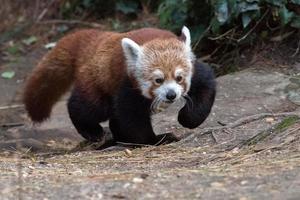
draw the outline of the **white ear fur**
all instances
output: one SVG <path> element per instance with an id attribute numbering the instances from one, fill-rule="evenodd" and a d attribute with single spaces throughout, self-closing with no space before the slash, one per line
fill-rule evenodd
<path id="1" fill-rule="evenodd" d="M 140 46 L 135 42 L 132 40 L 128 38 L 123 38 L 121 42 L 122 44 L 123 51 L 127 61 L 128 65 L 136 65 L 137 59 L 139 55 L 140 55 L 142 51 Z"/>
<path id="2" fill-rule="evenodd" d="M 190 48 L 191 42 L 191 38 L 189 29 L 185 26 L 184 25 L 181 31 L 181 32 L 185 37 L 185 42 L 186 48 L 187 46 L 190 50 L 191 46 Z"/>

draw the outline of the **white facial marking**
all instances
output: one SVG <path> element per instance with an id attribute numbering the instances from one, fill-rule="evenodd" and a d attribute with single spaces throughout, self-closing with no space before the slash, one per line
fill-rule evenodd
<path id="1" fill-rule="evenodd" d="M 140 46 L 132 40 L 128 38 L 123 38 L 121 44 L 122 42 L 122 46 L 124 54 L 126 58 L 127 64 L 130 66 L 136 66 L 139 57 L 142 52 L 142 50 Z"/>
<path id="2" fill-rule="evenodd" d="M 142 93 L 142 95 L 150 99 L 151 97 L 150 93 L 150 89 L 152 85 L 152 82 L 150 81 L 139 81 L 139 83 L 138 83 L 141 89 Z"/>
<path id="3" fill-rule="evenodd" d="M 189 72 L 186 76 L 185 80 L 186 86 L 186 92 L 185 90 L 184 95 L 188 95 L 187 94 L 190 89 L 192 78 L 192 73 L 190 70 Z"/>
<path id="4" fill-rule="evenodd" d="M 174 52 L 174 56 L 177 56 L 182 59 L 187 61 L 187 69 L 181 67 L 183 66 L 178 66 L 174 73 L 175 79 L 171 81 L 165 81 L 160 84 L 156 84 L 157 88 L 153 91 L 150 91 L 151 87 L 155 84 L 155 79 L 160 78 L 164 79 L 164 73 L 160 70 L 155 70 L 151 73 L 149 73 L 153 59 L 158 59 L 154 56 L 160 55 L 156 53 L 152 55 L 144 52 L 148 52 L 147 51 L 146 47 L 141 46 L 132 40 L 128 38 L 123 38 L 121 43 L 127 65 L 127 71 L 128 75 L 136 80 L 138 87 L 141 91 L 142 95 L 150 99 L 154 98 L 158 98 L 163 101 L 167 101 L 166 95 L 168 91 L 173 90 L 176 94 L 175 101 L 182 97 L 182 95 L 186 95 L 190 88 L 192 76 L 192 68 L 195 57 L 191 49 L 191 39 L 190 32 L 188 28 L 184 26 L 182 29 L 182 33 L 185 37 L 184 43 L 180 43 L 184 46 L 184 50 L 180 52 Z M 176 77 L 180 75 L 183 77 L 183 81 L 176 82 Z M 186 86 L 186 90 L 185 92 L 182 83 L 184 82 Z M 149 75 L 152 76 L 151 79 L 149 79 Z"/>
<path id="5" fill-rule="evenodd" d="M 153 71 L 154 78 L 164 78 L 164 74 L 161 70 L 157 69 Z"/>
<path id="6" fill-rule="evenodd" d="M 191 38 L 189 29 L 185 26 L 184 25 L 181 31 L 182 33 L 185 37 L 185 47 L 187 55 L 189 60 L 192 61 L 195 59 L 195 56 L 192 51 L 191 42 Z"/>
<path id="7" fill-rule="evenodd" d="M 190 66 L 189 69 L 185 72 L 182 68 L 178 67 L 177 69 L 176 67 L 175 73 L 175 77 L 179 76 L 180 74 L 183 78 L 184 83 L 185 81 L 186 87 L 186 91 L 184 91 L 183 95 L 186 95 L 188 92 L 190 88 L 192 75 L 192 70 Z"/>
<path id="8" fill-rule="evenodd" d="M 173 90 L 176 94 L 176 99 L 175 97 L 174 101 L 178 100 L 181 96 L 183 91 L 183 87 L 180 85 L 176 83 L 177 82 L 173 80 L 171 81 L 166 81 L 159 87 L 154 90 L 154 95 L 164 101 L 167 102 L 168 100 L 166 97 L 169 90 Z"/>
<path id="9" fill-rule="evenodd" d="M 152 98 L 149 92 L 150 87 L 152 86 L 152 82 L 150 81 L 145 81 L 143 77 L 143 67 L 141 59 L 142 56 L 143 58 L 143 48 L 137 44 L 137 43 L 132 40 L 128 38 L 123 38 L 121 44 L 122 44 L 122 48 L 126 59 L 127 67 L 127 72 L 129 76 L 134 76 L 141 90 L 143 95 L 148 98 Z"/>
<path id="10" fill-rule="evenodd" d="M 191 42 L 191 38 L 189 29 L 185 26 L 184 25 L 181 31 L 182 33 L 185 37 L 185 43 L 186 47 L 190 48 Z"/>
<path id="11" fill-rule="evenodd" d="M 179 76 L 180 74 L 181 76 L 184 71 L 183 69 L 178 67 L 177 69 L 176 67 L 175 73 L 175 77 Z"/>
<path id="12" fill-rule="evenodd" d="M 137 43 L 132 40 L 128 38 L 123 38 L 121 42 L 124 55 L 126 59 L 127 66 L 127 70 L 129 75 L 136 73 L 138 71 L 137 69 L 141 68 L 141 65 L 139 65 L 140 59 L 143 54 L 143 49 Z"/>

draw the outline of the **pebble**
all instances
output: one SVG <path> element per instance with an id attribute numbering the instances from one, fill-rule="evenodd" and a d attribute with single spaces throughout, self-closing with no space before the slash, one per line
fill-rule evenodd
<path id="1" fill-rule="evenodd" d="M 125 154 L 130 157 L 132 156 L 132 151 L 128 149 L 125 149 Z"/>
<path id="2" fill-rule="evenodd" d="M 142 183 L 143 181 L 143 179 L 139 177 L 134 177 L 133 180 L 134 183 Z"/>

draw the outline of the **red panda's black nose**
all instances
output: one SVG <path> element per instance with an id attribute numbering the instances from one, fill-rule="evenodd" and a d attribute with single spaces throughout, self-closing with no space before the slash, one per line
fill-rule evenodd
<path id="1" fill-rule="evenodd" d="M 175 94 L 174 90 L 169 90 L 166 95 L 166 98 L 171 101 L 175 99 L 176 97 L 176 92 Z"/>

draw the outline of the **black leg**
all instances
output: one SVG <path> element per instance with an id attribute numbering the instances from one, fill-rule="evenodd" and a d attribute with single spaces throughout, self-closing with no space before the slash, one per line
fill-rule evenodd
<path id="1" fill-rule="evenodd" d="M 211 110 L 212 106 L 214 102 L 216 90 L 216 85 L 213 72 L 210 67 L 201 63 L 196 62 L 194 65 L 194 72 L 193 76 L 190 90 L 188 93 L 189 98 L 187 98 L 187 102 L 185 106 L 181 109 L 179 113 L 178 118 L 179 123 L 183 126 L 191 129 L 195 128 L 201 124 L 208 116 Z"/>
<path id="2" fill-rule="evenodd" d="M 150 113 L 150 100 L 146 99 L 140 94 L 139 90 L 133 89 L 130 84 L 128 80 L 126 80 L 118 93 L 114 102 L 115 102 L 113 113 L 110 119 L 109 123 L 111 131 L 115 140 L 119 142 L 141 144 L 155 144 L 158 140 L 152 129 Z"/>
<path id="3" fill-rule="evenodd" d="M 111 102 L 107 99 L 102 99 L 97 102 L 99 103 L 93 103 L 88 101 L 78 90 L 74 89 L 70 98 L 68 102 L 68 109 L 71 120 L 78 132 L 80 134 L 87 140 L 93 142 L 100 141 L 103 137 L 104 133 L 102 128 L 99 123 L 108 120 L 110 113 Z"/>

